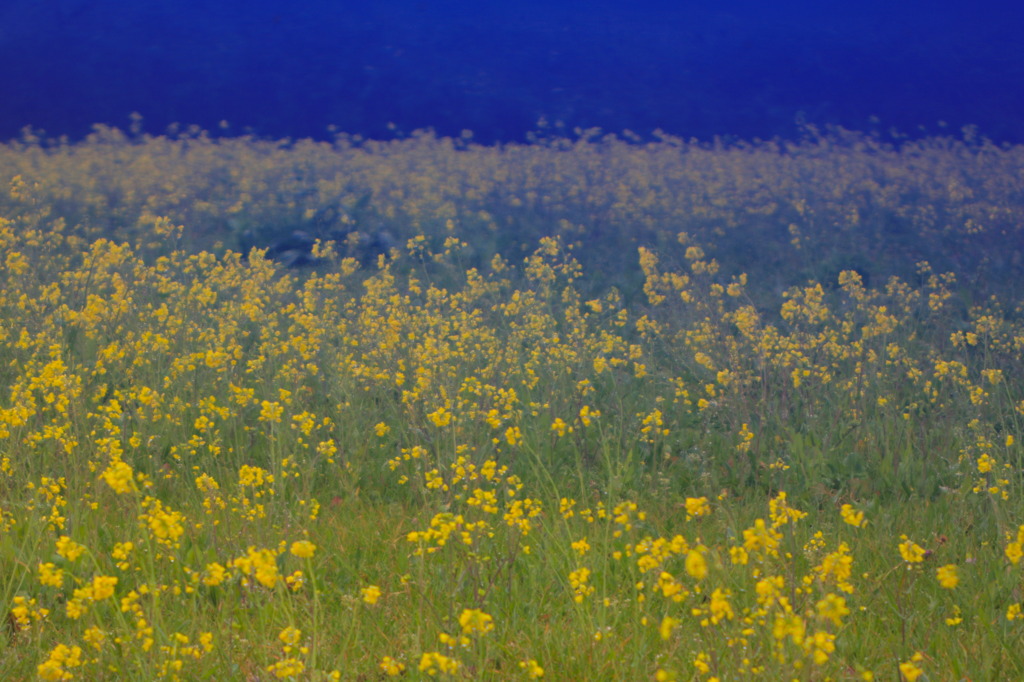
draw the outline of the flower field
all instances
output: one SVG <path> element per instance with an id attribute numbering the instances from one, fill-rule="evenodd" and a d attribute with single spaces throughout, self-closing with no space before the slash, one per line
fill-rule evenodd
<path id="1" fill-rule="evenodd" d="M 799 143 L 702 144 L 664 137 L 648 142 L 581 131 L 578 137 L 492 147 L 425 134 L 386 143 L 339 136 L 333 143 L 210 137 L 198 129 L 151 137 L 100 127 L 80 144 L 25 136 L 0 148 L 0 602 L 0 678 L 32 680 L 414 680 L 1003 680 L 1024 678 L 1024 298 L 1024 150 L 966 136 L 890 144 L 849 131 L 812 132 Z M 290 268 L 270 256 L 295 233 L 310 238 L 307 268 Z M 365 245 L 387 234 L 393 245 L 370 258 Z"/>

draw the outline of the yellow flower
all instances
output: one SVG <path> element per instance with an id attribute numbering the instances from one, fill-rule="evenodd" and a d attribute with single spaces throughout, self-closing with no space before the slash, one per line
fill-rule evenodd
<path id="1" fill-rule="evenodd" d="M 288 626 L 279 633 L 278 639 L 287 647 L 291 647 L 297 645 L 301 638 L 302 631 L 292 626 Z"/>
<path id="2" fill-rule="evenodd" d="M 600 411 L 593 409 L 588 405 L 584 405 L 579 412 L 579 419 L 584 426 L 591 426 L 592 421 L 600 417 L 601 415 Z"/>
<path id="3" fill-rule="evenodd" d="M 544 670 L 535 659 L 530 659 L 519 662 L 519 667 L 525 671 L 529 679 L 539 679 L 544 677 Z"/>
<path id="4" fill-rule="evenodd" d="M 744 548 L 749 551 L 755 551 L 770 554 L 777 554 L 778 545 L 782 538 L 782 534 L 771 528 L 768 527 L 763 519 L 756 519 L 753 527 L 748 529 L 743 530 L 744 542 Z"/>
<path id="5" fill-rule="evenodd" d="M 14 597 L 12 601 L 13 605 L 9 612 L 10 620 L 10 625 L 13 626 L 15 632 L 29 628 L 33 620 L 40 621 L 49 615 L 49 609 L 38 607 L 36 598 L 29 599 L 20 595 Z"/>
<path id="6" fill-rule="evenodd" d="M 369 605 L 373 605 L 377 603 L 382 593 L 381 589 L 375 585 L 371 585 L 361 590 L 362 600 Z"/>
<path id="7" fill-rule="evenodd" d="M 214 562 L 206 565 L 205 575 L 201 581 L 208 586 L 216 586 L 228 579 L 229 575 L 225 567 L 218 563 Z"/>
<path id="8" fill-rule="evenodd" d="M 948 589 L 953 589 L 958 585 L 959 579 L 957 566 L 953 564 L 951 564 L 937 568 L 937 578 L 942 587 Z"/>
<path id="9" fill-rule="evenodd" d="M 716 588 L 711 596 L 710 609 L 712 615 L 711 620 L 711 624 L 716 624 L 725 619 L 732 620 L 735 614 L 728 600 L 731 593 L 727 590 Z"/>
<path id="10" fill-rule="evenodd" d="M 666 571 L 662 571 L 659 576 L 656 589 L 660 591 L 664 597 L 673 599 L 673 601 L 681 601 L 689 594 L 680 582 L 676 580 L 672 574 Z M 645 584 L 641 581 L 636 584 L 637 589 L 643 589 Z"/>
<path id="11" fill-rule="evenodd" d="M 914 682 L 925 672 L 916 664 L 923 659 L 923 655 L 919 652 L 913 655 L 910 661 L 900 663 L 899 669 L 906 682 Z"/>
<path id="12" fill-rule="evenodd" d="M 388 676 L 398 676 L 403 674 L 406 668 L 404 664 L 396 660 L 389 656 L 384 656 L 379 663 L 379 668 Z"/>
<path id="13" fill-rule="evenodd" d="M 428 419 L 437 427 L 440 428 L 449 425 L 452 419 L 452 414 L 447 411 L 445 407 L 441 407 L 427 415 Z"/>
<path id="14" fill-rule="evenodd" d="M 69 618 L 77 620 L 83 616 L 88 610 L 86 603 L 89 591 L 86 587 L 74 590 L 74 597 L 66 602 L 66 613 Z"/>
<path id="15" fill-rule="evenodd" d="M 901 536 L 904 541 L 899 546 L 899 551 L 903 559 L 909 564 L 922 563 L 926 554 L 924 549 L 909 539 L 905 536 Z"/>
<path id="16" fill-rule="evenodd" d="M 242 465 L 239 469 L 239 485 L 245 487 L 258 487 L 268 483 L 273 483 L 275 477 L 266 470 L 259 467 L 248 465 Z"/>
<path id="17" fill-rule="evenodd" d="M 420 672 L 424 672 L 430 676 L 436 676 L 439 672 L 452 675 L 458 672 L 460 665 L 459 661 L 455 659 L 436 652 L 427 652 L 422 655 L 418 668 Z"/>
<path id="18" fill-rule="evenodd" d="M 136 489 L 133 477 L 133 471 L 130 466 L 122 461 L 115 461 L 103 472 L 102 477 L 113 490 L 119 494 L 124 494 L 132 492 Z"/>
<path id="19" fill-rule="evenodd" d="M 741 546 L 735 546 L 729 548 L 730 558 L 731 562 L 736 565 L 746 565 L 750 559 L 747 550 Z"/>
<path id="20" fill-rule="evenodd" d="M 83 639 L 97 650 L 101 649 L 106 638 L 106 633 L 97 626 L 93 626 L 88 628 L 83 635 Z"/>
<path id="21" fill-rule="evenodd" d="M 61 536 L 56 543 L 56 549 L 59 555 L 72 562 L 76 560 L 86 551 L 86 547 L 75 542 L 67 536 Z"/>
<path id="22" fill-rule="evenodd" d="M 697 517 L 704 516 L 710 514 L 711 510 L 706 497 L 695 498 L 689 497 L 685 501 L 685 506 L 687 513 L 687 520 Z"/>
<path id="23" fill-rule="evenodd" d="M 302 588 L 305 583 L 305 578 L 303 573 L 301 570 L 297 570 L 284 578 L 286 584 L 293 592 L 297 592 L 302 589 Z"/>
<path id="24" fill-rule="evenodd" d="M 91 588 L 91 597 L 93 601 L 100 601 L 114 595 L 114 588 L 118 582 L 118 578 L 113 576 L 95 576 Z"/>
<path id="25" fill-rule="evenodd" d="M 665 615 L 659 627 L 659 633 L 662 639 L 666 640 L 670 639 L 673 631 L 680 624 L 680 620 Z"/>
<path id="26" fill-rule="evenodd" d="M 276 402 L 265 401 L 261 401 L 261 411 L 258 420 L 273 423 L 280 423 L 283 412 L 283 406 Z"/>
<path id="27" fill-rule="evenodd" d="M 62 569 L 56 567 L 53 563 L 48 562 L 39 564 L 38 569 L 38 579 L 41 584 L 57 588 L 62 588 L 64 583 L 64 574 Z"/>
<path id="28" fill-rule="evenodd" d="M 551 425 L 550 430 L 555 432 L 559 437 L 563 437 L 568 432 L 573 432 L 573 427 L 569 426 L 560 418 L 556 418 Z"/>
<path id="29" fill-rule="evenodd" d="M 707 574 L 708 570 L 706 561 L 702 553 L 696 550 L 691 550 L 687 555 L 685 561 L 685 569 L 690 576 L 699 580 L 703 579 Z"/>
<path id="30" fill-rule="evenodd" d="M 751 431 L 750 431 L 747 423 L 743 423 L 739 435 L 740 442 L 735 446 L 738 451 L 745 452 L 749 451 L 753 439 L 755 434 Z"/>
<path id="31" fill-rule="evenodd" d="M 511 426 L 506 429 L 505 434 L 505 438 L 509 445 L 514 446 L 522 443 L 522 434 L 518 426 Z"/>
<path id="32" fill-rule="evenodd" d="M 783 576 L 770 576 L 758 581 L 755 585 L 755 589 L 758 603 L 764 606 L 768 606 L 773 603 L 778 596 L 782 594 L 785 583 Z"/>
<path id="33" fill-rule="evenodd" d="M 382 438 L 388 434 L 390 430 L 390 428 L 385 422 L 381 422 L 376 424 L 374 428 L 377 436 Z"/>
<path id="34" fill-rule="evenodd" d="M 805 649 L 812 653 L 813 659 L 816 664 L 821 665 L 827 662 L 830 654 L 835 650 L 834 640 L 836 635 L 822 631 L 817 631 L 809 638 L 805 640 L 804 645 Z"/>
<path id="35" fill-rule="evenodd" d="M 126 542 L 122 543 L 116 543 L 111 551 L 111 555 L 117 562 L 116 566 L 122 570 L 127 570 L 130 565 L 129 560 L 130 554 L 134 548 L 134 544 L 131 542 Z"/>
<path id="36" fill-rule="evenodd" d="M 489 615 L 478 609 L 465 609 L 459 617 L 459 621 L 463 634 L 468 635 L 483 635 L 494 629 L 493 618 Z"/>
<path id="37" fill-rule="evenodd" d="M 316 545 L 307 540 L 300 540 L 302 541 L 297 541 L 292 544 L 290 550 L 293 555 L 300 558 L 311 558 L 316 550 Z"/>
<path id="38" fill-rule="evenodd" d="M 868 524 L 865 520 L 863 511 L 857 510 L 850 504 L 843 504 L 840 511 L 844 522 L 855 527 L 863 527 Z"/>
<path id="39" fill-rule="evenodd" d="M 299 677 L 305 670 L 305 664 L 300 660 L 296 658 L 286 658 L 271 665 L 266 668 L 267 671 L 273 673 L 279 679 Z"/>
<path id="40" fill-rule="evenodd" d="M 795 644 L 802 645 L 805 636 L 806 626 L 803 620 L 795 613 L 790 612 L 785 614 L 777 614 L 773 626 L 773 635 L 775 639 L 781 641 L 789 636 Z"/>
<path id="41" fill-rule="evenodd" d="M 82 665 L 82 649 L 77 646 L 69 647 L 63 644 L 58 644 L 49 654 L 48 660 L 37 667 L 37 673 L 41 679 L 51 681 L 72 680 L 73 676 L 69 669 Z"/>
<path id="42" fill-rule="evenodd" d="M 268 549 L 257 550 L 254 546 L 250 546 L 245 556 L 238 557 L 231 562 L 231 567 L 237 568 L 246 576 L 252 576 L 262 585 L 269 589 L 274 589 L 281 578 L 278 571 L 275 552 Z"/>
<path id="43" fill-rule="evenodd" d="M 180 538 L 185 531 L 183 523 L 185 519 L 183 514 L 165 507 L 160 500 L 146 496 L 141 505 L 146 508 L 148 512 L 139 517 L 148 527 L 153 537 L 158 543 L 168 546 L 177 546 Z"/>
<path id="44" fill-rule="evenodd" d="M 1009 542 L 1005 550 L 1005 554 L 1012 564 L 1018 564 L 1024 556 L 1024 544 L 1017 542 Z"/>
<path id="45" fill-rule="evenodd" d="M 830 593 L 825 596 L 816 606 L 819 618 L 831 621 L 837 628 L 842 625 L 841 619 L 850 613 L 844 598 Z"/>
<path id="46" fill-rule="evenodd" d="M 578 603 L 582 603 L 585 597 L 590 595 L 595 591 L 594 587 L 588 584 L 591 571 L 587 567 L 582 567 L 569 573 L 569 581 L 574 593 L 574 600 Z"/>

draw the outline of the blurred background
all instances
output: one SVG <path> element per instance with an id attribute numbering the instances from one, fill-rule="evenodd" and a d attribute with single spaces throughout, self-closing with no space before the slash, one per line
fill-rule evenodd
<path id="1" fill-rule="evenodd" d="M 985 9 L 985 3 L 799 2 L 488 2 L 401 0 L 295 2 L 280 0 L 5 0 L 0 5 L 0 140 L 16 137 L 25 125 L 78 140 L 97 122 L 127 128 L 131 111 L 141 114 L 145 131 L 160 134 L 174 121 L 228 134 L 249 132 L 266 137 L 329 137 L 336 131 L 386 139 L 429 126 L 442 136 L 471 130 L 480 142 L 522 141 L 530 131 L 569 132 L 578 127 L 649 135 L 655 128 L 690 139 L 794 137 L 803 123 L 909 135 L 956 133 L 967 124 L 997 142 L 1024 142 L 1024 4 Z"/>

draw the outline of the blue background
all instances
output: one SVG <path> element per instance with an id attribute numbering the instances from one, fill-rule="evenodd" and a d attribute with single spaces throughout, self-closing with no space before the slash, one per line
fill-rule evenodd
<path id="1" fill-rule="evenodd" d="M 229 121 L 228 133 L 252 132 L 265 137 L 330 137 L 329 129 L 384 138 L 429 126 L 447 136 L 469 129 L 484 142 L 522 140 L 543 118 L 558 131 L 595 126 L 614 133 L 628 129 L 645 136 L 656 128 L 688 138 L 794 136 L 798 121 L 911 134 L 954 132 L 969 123 L 996 141 L 1024 142 L 1024 3 L 992 7 L 895 2 L 485 2 L 405 0 L 366 0 L 362 2 L 123 0 L 3 0 L 0 9 L 0 139 L 10 139 L 27 125 L 77 140 L 97 121 L 126 128 L 130 111 L 141 112 L 147 132 L 162 132 L 169 123 L 195 124 L 216 131 L 221 120 Z"/>

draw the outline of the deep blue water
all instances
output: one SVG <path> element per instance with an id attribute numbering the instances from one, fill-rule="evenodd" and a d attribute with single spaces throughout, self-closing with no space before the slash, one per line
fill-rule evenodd
<path id="1" fill-rule="evenodd" d="M 0 19 L 0 139 L 11 139 L 26 125 L 79 139 L 96 121 L 127 128 L 131 111 L 142 113 L 147 132 L 161 133 L 172 121 L 217 130 L 221 121 L 230 122 L 229 134 L 249 131 L 268 137 L 329 137 L 329 129 L 382 138 L 429 126 L 448 136 L 469 128 L 482 142 L 520 140 L 543 119 L 560 130 L 596 126 L 613 133 L 628 129 L 645 136 L 656 128 L 685 137 L 733 136 L 739 138 L 793 136 L 798 121 L 884 131 L 894 128 L 908 134 L 953 132 L 970 123 L 995 141 L 1024 143 L 1024 4 L 880 2 L 635 2 L 407 0 L 222 0 L 1 0 Z"/>

